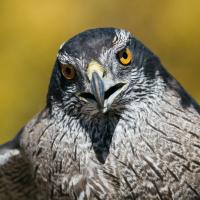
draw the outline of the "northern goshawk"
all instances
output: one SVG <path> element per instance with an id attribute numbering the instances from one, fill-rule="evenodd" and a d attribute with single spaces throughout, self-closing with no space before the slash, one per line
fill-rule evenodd
<path id="1" fill-rule="evenodd" d="M 109 28 L 100 28 L 86 31 L 79 34 L 62 45 L 58 53 L 49 86 L 46 107 L 27 124 L 22 129 L 12 141 L 0 146 L 0 200 L 42 200 L 49 199 L 53 200 L 94 199 L 110 200 L 119 199 L 200 199 L 200 107 L 186 92 L 181 86 L 163 67 L 158 57 L 147 48 L 129 32 L 121 29 Z"/>

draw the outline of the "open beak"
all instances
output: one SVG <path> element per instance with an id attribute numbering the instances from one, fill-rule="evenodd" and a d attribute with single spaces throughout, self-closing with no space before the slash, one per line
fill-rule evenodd
<path id="1" fill-rule="evenodd" d="M 79 97 L 85 101 L 91 103 L 95 106 L 96 106 L 99 111 L 105 112 L 109 109 L 116 98 L 119 94 L 127 88 L 127 83 L 123 82 L 117 83 L 113 83 L 113 81 L 107 78 L 106 77 L 106 72 L 103 66 L 102 66 L 98 63 L 95 61 L 91 61 L 91 62 L 88 67 L 87 71 L 87 75 L 90 81 L 90 92 L 84 92 L 79 94 Z"/>

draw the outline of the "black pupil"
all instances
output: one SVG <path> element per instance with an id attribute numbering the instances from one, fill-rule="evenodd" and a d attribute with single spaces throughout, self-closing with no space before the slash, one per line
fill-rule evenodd
<path id="1" fill-rule="evenodd" d="M 71 75 L 72 73 L 72 69 L 68 67 L 67 67 L 65 71 L 67 75 Z"/>
<path id="2" fill-rule="evenodd" d="M 129 58 L 128 57 L 128 55 L 125 51 L 122 53 L 122 57 L 125 59 Z"/>

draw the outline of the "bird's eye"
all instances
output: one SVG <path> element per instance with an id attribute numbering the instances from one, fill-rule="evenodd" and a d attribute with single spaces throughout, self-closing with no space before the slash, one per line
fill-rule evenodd
<path id="1" fill-rule="evenodd" d="M 65 64 L 61 64 L 61 70 L 63 75 L 67 80 L 71 80 L 75 78 L 76 73 L 74 67 L 70 65 Z"/>
<path id="2" fill-rule="evenodd" d="M 130 49 L 128 48 L 126 48 L 117 53 L 117 57 L 120 63 L 125 66 L 130 64 L 132 60 L 132 53 Z"/>

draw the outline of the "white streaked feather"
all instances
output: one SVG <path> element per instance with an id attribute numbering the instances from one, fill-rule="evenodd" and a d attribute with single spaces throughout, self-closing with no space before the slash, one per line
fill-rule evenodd
<path id="1" fill-rule="evenodd" d="M 16 149 L 10 149 L 12 150 L 9 149 L 4 151 L 1 153 L 0 151 L 0 166 L 1 166 L 7 163 L 10 159 L 11 158 L 14 156 L 21 154 L 20 153 L 20 151 Z"/>

